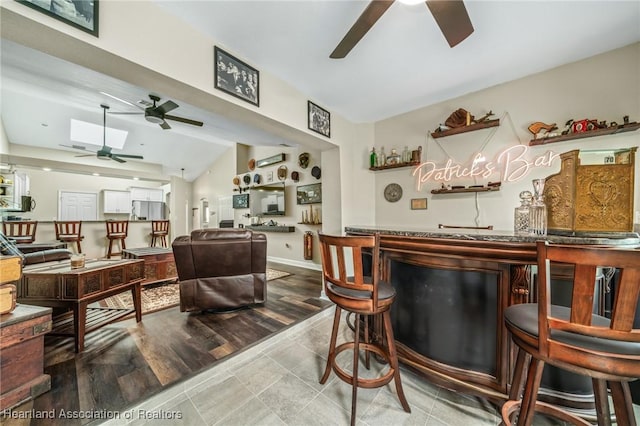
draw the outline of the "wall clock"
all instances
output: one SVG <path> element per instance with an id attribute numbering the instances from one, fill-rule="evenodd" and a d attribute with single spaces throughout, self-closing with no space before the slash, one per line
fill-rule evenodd
<path id="1" fill-rule="evenodd" d="M 384 190 L 384 196 L 387 201 L 392 202 L 396 202 L 401 199 L 402 195 L 402 189 L 400 185 L 395 183 L 390 183 L 392 184 L 387 185 Z"/>

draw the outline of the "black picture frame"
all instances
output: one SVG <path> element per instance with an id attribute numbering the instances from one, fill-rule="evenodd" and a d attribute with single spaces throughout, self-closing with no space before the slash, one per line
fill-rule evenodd
<path id="1" fill-rule="evenodd" d="M 311 101 L 308 101 L 308 128 L 311 130 L 329 138 L 330 138 L 330 131 L 331 123 L 330 112 L 317 105 Z"/>
<path id="2" fill-rule="evenodd" d="M 296 199 L 298 205 L 322 203 L 322 190 L 321 183 L 317 183 L 313 184 L 298 186 L 296 188 Z"/>
<path id="3" fill-rule="evenodd" d="M 232 201 L 232 205 L 233 209 L 238 209 L 249 208 L 249 194 L 239 194 L 237 195 L 233 195 Z"/>
<path id="4" fill-rule="evenodd" d="M 223 91 L 229 94 L 259 107 L 259 71 L 214 45 L 214 76 L 215 88 Z"/>
<path id="5" fill-rule="evenodd" d="M 84 0 L 72 2 L 63 2 L 68 6 L 73 7 L 73 11 L 69 9 L 54 10 L 55 2 L 51 1 L 49 9 L 40 5 L 44 2 L 33 0 L 16 0 L 17 2 L 63 22 L 69 25 L 86 32 L 98 38 L 99 26 L 99 0 Z"/>

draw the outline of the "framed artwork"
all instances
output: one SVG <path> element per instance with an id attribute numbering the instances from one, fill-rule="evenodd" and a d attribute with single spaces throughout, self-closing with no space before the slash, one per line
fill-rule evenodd
<path id="1" fill-rule="evenodd" d="M 415 199 L 411 199 L 411 209 L 414 210 L 420 210 L 427 209 L 427 198 L 413 198 Z"/>
<path id="2" fill-rule="evenodd" d="M 256 162 L 257 167 L 264 167 L 275 164 L 285 161 L 286 157 L 284 153 L 282 153 L 270 157 L 258 160 Z"/>
<path id="3" fill-rule="evenodd" d="M 233 195 L 232 202 L 233 209 L 249 208 L 249 194 L 241 194 L 237 195 Z"/>
<path id="4" fill-rule="evenodd" d="M 268 171 L 266 177 L 267 175 L 266 181 L 270 183 L 271 182 L 273 182 L 273 171 Z"/>
<path id="5" fill-rule="evenodd" d="M 322 196 L 321 183 L 316 183 L 318 184 L 314 184 L 299 186 L 297 186 L 296 190 L 296 194 L 297 204 L 301 205 L 306 204 L 322 203 Z"/>
<path id="6" fill-rule="evenodd" d="M 17 2 L 34 9 L 40 12 L 93 35 L 98 38 L 99 8 L 99 0 L 58 1 L 48 0 L 50 1 L 34 0 L 16 0 Z"/>
<path id="7" fill-rule="evenodd" d="M 330 113 L 326 110 L 322 108 L 310 101 L 308 101 L 308 128 L 326 137 L 330 138 Z"/>
<path id="8" fill-rule="evenodd" d="M 259 106 L 259 71 L 219 48 L 215 45 L 214 50 L 215 65 L 214 70 L 215 88 L 221 90 L 250 103 Z"/>

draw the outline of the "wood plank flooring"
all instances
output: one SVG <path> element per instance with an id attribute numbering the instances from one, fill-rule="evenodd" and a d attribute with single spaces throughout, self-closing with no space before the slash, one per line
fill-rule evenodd
<path id="1" fill-rule="evenodd" d="M 105 415 L 110 411 L 120 411 L 141 401 L 168 387 L 196 374 L 226 357 L 244 349 L 328 307 L 331 302 L 319 298 L 321 291 L 321 272 L 274 263 L 270 267 L 292 273 L 291 275 L 268 282 L 268 298 L 265 304 L 228 313 L 183 313 L 176 307 L 144 315 L 141 324 L 129 319 L 106 326 L 87 335 L 84 352 L 76 355 L 73 351 L 73 339 L 49 335 L 45 339 L 45 373 L 51 374 L 52 386 L 50 391 L 31 401 L 14 408 L 12 412 L 27 414 L 55 411 L 55 418 L 39 419 L 15 419 L 8 416 L 0 417 L 3 425 L 81 425 L 100 422 L 90 419 L 60 419 L 60 410 L 73 414 L 79 413 Z"/>

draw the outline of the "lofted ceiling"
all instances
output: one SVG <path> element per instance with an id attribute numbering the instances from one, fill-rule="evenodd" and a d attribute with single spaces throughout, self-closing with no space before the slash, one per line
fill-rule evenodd
<path id="1" fill-rule="evenodd" d="M 640 41 L 640 1 L 494 1 L 466 0 L 465 4 L 475 32 L 454 48 L 449 47 L 425 4 L 410 6 L 395 2 L 344 59 L 330 59 L 329 55 L 370 2 L 366 1 L 334 0 L 310 1 L 195 1 L 151 0 L 168 13 L 208 34 L 219 46 L 261 71 L 276 76 L 299 90 L 320 106 L 353 122 L 373 122 Z M 2 119 L 10 141 L 16 144 L 65 150 L 70 157 L 77 151 L 59 146 L 70 145 L 68 124 L 71 118 L 103 124 L 100 103 L 107 103 L 112 111 L 139 111 L 136 107 L 101 94 L 106 92 L 134 104 L 154 92 L 152 87 L 137 87 L 3 40 L 2 47 Z M 296 140 L 285 140 L 267 131 L 251 127 L 191 106 L 179 99 L 172 99 L 180 106 L 170 114 L 205 122 L 202 128 L 171 121 L 172 130 L 163 130 L 138 115 L 107 115 L 107 125 L 130 131 L 123 153 L 144 155 L 144 162 L 160 164 L 165 175 L 183 175 L 189 180 L 198 176 L 221 153 L 236 142 L 252 145 L 297 145 Z"/>

